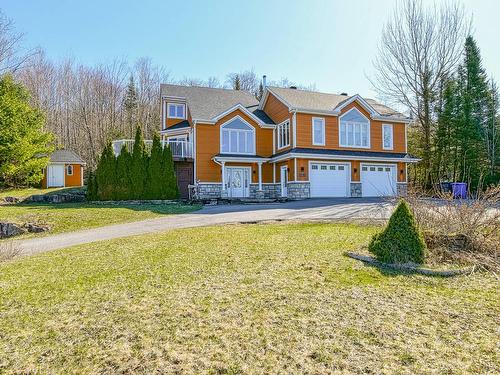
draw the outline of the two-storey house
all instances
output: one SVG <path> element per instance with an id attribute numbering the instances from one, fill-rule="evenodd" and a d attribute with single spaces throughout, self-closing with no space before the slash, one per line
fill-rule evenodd
<path id="1" fill-rule="evenodd" d="M 263 96 L 259 103 L 251 93 L 245 91 L 161 84 L 161 136 L 172 148 L 181 193 L 187 195 L 187 185 L 195 185 L 200 198 L 269 198 L 286 197 L 293 199 L 316 197 L 363 197 L 404 195 L 406 191 L 407 164 L 419 161 L 407 153 L 407 129 L 410 119 L 380 103 L 354 95 L 322 93 L 289 88 L 265 87 Z"/>

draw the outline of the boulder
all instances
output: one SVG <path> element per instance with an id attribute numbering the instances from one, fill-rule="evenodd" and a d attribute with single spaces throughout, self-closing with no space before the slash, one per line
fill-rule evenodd
<path id="1" fill-rule="evenodd" d="M 7 196 L 3 198 L 4 201 L 8 203 L 19 203 L 20 201 L 20 199 L 16 197 L 8 196 Z"/>
<path id="2" fill-rule="evenodd" d="M 49 226 L 40 224 L 31 223 L 27 223 L 23 226 L 28 232 L 33 233 L 39 233 L 44 232 L 50 230 Z"/>
<path id="3" fill-rule="evenodd" d="M 6 222 L 0 222 L 0 238 L 4 238 L 16 236 L 21 234 L 26 233 L 27 230 L 25 229 L 20 225 L 12 223 Z"/>

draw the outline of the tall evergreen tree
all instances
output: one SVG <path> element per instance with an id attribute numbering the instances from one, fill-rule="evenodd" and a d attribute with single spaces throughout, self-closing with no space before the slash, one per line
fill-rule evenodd
<path id="1" fill-rule="evenodd" d="M 169 146 L 165 146 L 163 149 L 162 158 L 162 172 L 161 177 L 162 185 L 161 183 L 162 191 L 162 195 L 163 199 L 174 199 L 178 198 L 179 194 L 175 172 L 174 168 L 174 164 L 172 154 Z"/>
<path id="2" fill-rule="evenodd" d="M 149 199 L 162 199 L 162 171 L 163 167 L 162 158 L 162 149 L 160 137 L 156 132 L 153 137 L 153 141 L 148 166 L 147 174 L 146 191 L 145 196 Z"/>
<path id="3" fill-rule="evenodd" d="M 241 79 L 239 74 L 237 74 L 234 76 L 233 89 L 236 90 L 241 90 Z"/>
<path id="4" fill-rule="evenodd" d="M 120 153 L 117 158 L 116 163 L 116 184 L 115 188 L 116 192 L 116 200 L 126 200 L 131 199 L 131 181 L 130 170 L 132 158 L 130 153 L 125 145 L 123 145 Z"/>
<path id="5" fill-rule="evenodd" d="M 97 166 L 96 173 L 95 177 L 97 185 L 97 196 L 98 200 L 114 200 L 116 197 L 115 191 L 116 187 L 116 158 L 113 152 L 112 146 L 110 141 L 105 147 L 102 153 Z"/>
<path id="6" fill-rule="evenodd" d="M 136 130 L 131 162 L 130 167 L 131 195 L 131 199 L 144 199 L 145 183 L 147 175 L 147 155 L 141 128 L 139 125 Z"/>
<path id="7" fill-rule="evenodd" d="M 88 175 L 87 184 L 86 199 L 89 201 L 94 201 L 98 200 L 97 189 L 97 184 L 95 175 L 91 170 Z"/>
<path id="8" fill-rule="evenodd" d="M 458 85 L 459 109 L 457 139 L 461 153 L 460 160 L 458 164 L 459 178 L 469 182 L 474 190 L 480 183 L 480 179 L 485 172 L 488 164 L 484 144 L 484 132 L 487 127 L 489 99 L 491 94 L 488 87 L 487 77 L 484 69 L 483 69 L 479 50 L 472 36 L 468 36 L 465 43 L 464 62 L 459 66 L 457 79 Z"/>
<path id="9" fill-rule="evenodd" d="M 126 117 L 126 124 L 128 125 L 128 129 L 132 132 L 136 123 L 137 119 L 138 97 L 133 75 L 130 75 L 129 82 L 127 86 L 124 102 L 124 106 Z"/>
<path id="10" fill-rule="evenodd" d="M 11 75 L 0 76 L 0 185 L 15 186 L 22 186 L 36 184 L 42 180 L 42 169 L 47 166 L 49 153 L 53 151 L 53 135 L 43 130 L 45 120 L 43 114 L 29 104 L 29 94 L 23 86 L 14 82 Z M 39 157 L 44 154 L 47 157 Z"/>

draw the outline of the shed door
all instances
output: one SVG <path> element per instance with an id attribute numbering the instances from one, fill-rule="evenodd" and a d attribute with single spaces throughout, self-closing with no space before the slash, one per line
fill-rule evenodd
<path id="1" fill-rule="evenodd" d="M 63 187 L 64 185 L 64 173 L 65 169 L 64 165 L 49 165 L 47 171 L 47 187 Z"/>

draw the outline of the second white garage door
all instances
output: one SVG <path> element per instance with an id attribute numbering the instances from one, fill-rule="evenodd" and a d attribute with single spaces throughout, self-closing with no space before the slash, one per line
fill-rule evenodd
<path id="1" fill-rule="evenodd" d="M 364 197 L 391 196 L 396 195 L 397 184 L 396 183 L 396 166 L 392 165 L 377 165 L 361 164 L 361 173 L 362 195 Z"/>
<path id="2" fill-rule="evenodd" d="M 310 185 L 311 197 L 347 197 L 349 189 L 349 167 L 347 164 L 327 163 L 310 163 Z"/>

